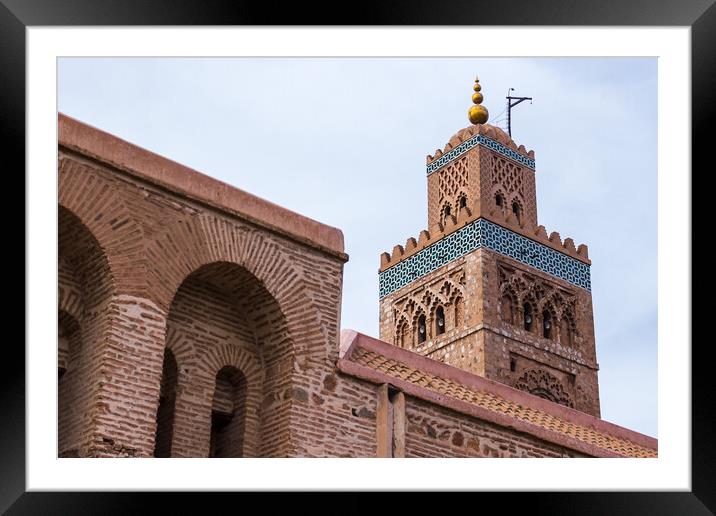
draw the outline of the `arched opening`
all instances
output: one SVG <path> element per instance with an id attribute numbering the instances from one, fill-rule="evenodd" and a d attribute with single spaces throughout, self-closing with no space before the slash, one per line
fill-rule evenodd
<path id="1" fill-rule="evenodd" d="M 505 205 L 505 200 L 503 195 L 499 193 L 495 195 L 495 203 L 498 209 L 503 210 Z"/>
<path id="2" fill-rule="evenodd" d="M 404 348 L 410 346 L 410 330 L 409 325 L 405 319 L 401 319 L 396 327 L 395 334 L 395 342 L 397 346 Z"/>
<path id="3" fill-rule="evenodd" d="M 435 328 L 436 335 L 440 335 L 445 333 L 446 329 L 446 322 L 445 317 L 444 310 L 442 306 L 438 306 L 435 313 L 436 325 L 436 330 Z"/>
<path id="4" fill-rule="evenodd" d="M 175 357 L 171 350 L 167 348 L 164 353 L 160 391 L 159 407 L 157 413 L 157 425 L 154 454 L 155 457 L 170 457 L 174 423 L 175 409 L 176 391 L 178 379 L 178 369 Z"/>
<path id="5" fill-rule="evenodd" d="M 521 224 L 522 220 L 522 212 L 521 207 L 518 202 L 517 203 L 516 201 L 512 203 L 512 210 L 514 215 L 517 220 L 518 224 Z"/>
<path id="6" fill-rule="evenodd" d="M 563 346 L 573 346 L 573 334 L 571 320 L 566 316 L 562 318 L 560 326 L 560 341 Z"/>
<path id="7" fill-rule="evenodd" d="M 448 219 L 451 215 L 452 211 L 451 207 L 449 203 L 445 203 L 441 211 L 440 218 L 441 225 L 444 227 L 446 226 Z"/>
<path id="8" fill-rule="evenodd" d="M 243 374 L 236 367 L 228 366 L 221 369 L 217 374 L 212 406 L 209 457 L 215 458 L 226 457 L 243 457 L 243 446 L 245 426 L 247 383 Z"/>
<path id="9" fill-rule="evenodd" d="M 523 307 L 523 317 L 524 329 L 528 331 L 532 331 L 533 325 L 533 312 L 532 305 L 528 302 L 526 302 Z"/>
<path id="10" fill-rule="evenodd" d="M 547 339 L 552 339 L 552 317 L 549 311 L 545 310 L 542 315 L 542 321 L 543 337 Z"/>
<path id="11" fill-rule="evenodd" d="M 467 207 L 467 198 L 465 195 L 461 195 L 458 200 L 458 210 L 461 214 Z"/>
<path id="12" fill-rule="evenodd" d="M 240 447 L 242 457 L 271 456 L 287 456 L 290 443 L 290 421 L 287 415 L 293 399 L 285 393 L 291 389 L 294 369 L 294 349 L 285 317 L 277 301 L 258 278 L 244 267 L 228 262 L 213 262 L 197 269 L 184 279 L 172 301 L 167 320 L 167 338 L 172 349 L 178 350 L 180 346 L 191 346 L 187 360 L 195 360 L 198 364 L 182 375 L 181 393 L 209 392 L 213 394 L 198 401 L 194 396 L 183 401 L 183 393 L 177 397 L 172 456 L 195 457 L 218 456 L 236 456 Z M 214 399 L 221 400 L 223 393 L 229 393 L 237 408 L 233 412 L 226 409 L 227 403 L 216 406 Z M 199 411 L 203 428 L 184 420 L 194 418 Z M 243 425 L 241 444 L 237 444 L 236 425 Z M 236 419 L 237 409 L 246 415 Z M 237 396 L 245 396 L 245 401 L 239 404 Z M 243 376 L 243 381 L 236 375 L 238 370 Z M 233 367 L 231 375 L 225 367 Z"/>
<path id="13" fill-rule="evenodd" d="M 418 319 L 417 328 L 417 340 L 418 344 L 425 342 L 427 335 L 426 319 L 424 314 L 421 314 Z"/>
<path id="14" fill-rule="evenodd" d="M 86 225 L 73 213 L 62 206 L 58 206 L 58 344 L 57 353 L 58 377 L 58 456 L 63 457 L 87 455 L 88 436 L 91 431 L 93 409 L 100 378 L 96 373 L 96 347 L 102 343 L 109 328 L 109 313 L 106 307 L 113 295 L 114 285 L 107 259 L 97 240 Z"/>
<path id="15" fill-rule="evenodd" d="M 512 298 L 507 292 L 502 296 L 501 303 L 501 317 L 503 321 L 509 324 L 513 324 L 514 319 L 513 308 L 513 303 Z"/>

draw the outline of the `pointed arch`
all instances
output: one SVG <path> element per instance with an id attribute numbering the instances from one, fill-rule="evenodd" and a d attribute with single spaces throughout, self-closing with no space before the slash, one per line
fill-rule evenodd
<path id="1" fill-rule="evenodd" d="M 510 204 L 509 208 L 511 212 L 517 220 L 518 225 L 522 226 L 524 219 L 524 204 L 520 197 L 516 195 L 510 199 Z"/>
<path id="2" fill-rule="evenodd" d="M 411 337 L 410 339 L 411 330 L 410 325 L 407 318 L 405 314 L 401 314 L 395 327 L 394 338 L 396 345 L 402 348 L 407 348 L 412 347 Z"/>
<path id="3" fill-rule="evenodd" d="M 435 308 L 433 317 L 434 325 L 433 335 L 438 336 L 444 334 L 446 331 L 446 323 L 445 310 L 442 304 L 438 304 Z"/>
<path id="4" fill-rule="evenodd" d="M 274 447 L 281 445 L 281 435 L 290 435 L 290 421 L 283 416 L 290 409 L 291 399 L 280 395 L 290 386 L 295 356 L 287 320 L 278 303 L 259 280 L 244 268 L 233 263 L 220 261 L 201 266 L 182 282 L 171 305 L 167 319 L 167 346 L 188 358 L 180 369 L 172 452 L 172 456 L 273 456 L 287 453 Z M 219 409 L 212 405 L 217 396 L 233 400 L 235 410 Z M 275 400 L 270 404 L 261 404 L 266 399 Z M 234 368 L 228 372 L 220 373 L 226 367 Z M 204 397 L 195 397 L 200 392 L 206 393 Z"/>

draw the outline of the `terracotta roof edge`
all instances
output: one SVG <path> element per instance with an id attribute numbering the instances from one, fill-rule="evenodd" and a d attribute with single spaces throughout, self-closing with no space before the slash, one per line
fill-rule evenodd
<path id="1" fill-rule="evenodd" d="M 344 249 L 344 239 L 342 231 L 299 214 L 278 205 L 138 146 L 109 133 L 58 112 L 58 145 L 106 164 L 168 189 L 206 203 L 304 243 L 335 255 L 344 261 L 348 259 Z"/>
<path id="2" fill-rule="evenodd" d="M 345 362 L 350 361 L 350 357 L 354 349 L 358 347 L 375 352 L 392 359 L 398 360 L 419 370 L 431 373 L 444 378 L 453 380 L 465 386 L 497 394 L 509 400 L 563 419 L 576 424 L 590 427 L 607 435 L 621 439 L 627 440 L 637 445 L 658 451 L 658 440 L 654 438 L 609 422 L 583 412 L 542 399 L 509 386 L 474 374 L 412 352 L 360 333 L 356 332 L 351 344 L 351 354 L 345 354 L 342 360 Z M 387 382 L 393 382 L 392 376 L 375 371 L 376 373 L 385 376 Z"/>

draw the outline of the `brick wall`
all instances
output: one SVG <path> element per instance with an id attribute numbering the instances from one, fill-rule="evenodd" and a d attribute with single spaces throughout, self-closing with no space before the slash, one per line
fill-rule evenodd
<path id="1" fill-rule="evenodd" d="M 194 195 L 146 178 L 149 172 L 160 176 L 178 165 L 131 146 L 128 152 L 104 157 L 95 150 L 130 144 L 62 118 L 59 164 L 59 329 L 64 345 L 57 364 L 64 367 L 59 394 L 59 454 L 63 456 L 153 456 L 165 350 L 170 349 L 177 362 L 174 418 L 160 413 L 160 419 L 171 420 L 171 456 L 208 456 L 217 371 L 231 365 L 247 378 L 244 454 L 267 456 L 324 455 L 326 444 L 321 436 L 333 418 L 345 418 L 344 403 L 329 402 L 342 382 L 325 380 L 332 375 L 337 359 L 343 261 L 342 246 L 336 250 L 326 248 L 337 240 L 327 231 L 294 214 L 293 226 L 306 229 L 294 235 L 284 229 L 286 216 L 267 222 L 220 209 L 203 200 L 214 191 L 223 192 L 224 185 L 193 172 Z M 116 163 L 125 158 L 141 164 L 138 170 Z M 62 146 L 63 132 L 72 135 L 72 145 Z M 267 202 L 254 200 L 259 215 Z M 94 152 L 77 147 L 86 143 Z"/>
<path id="2" fill-rule="evenodd" d="M 406 395 L 406 434 L 405 439 L 406 457 L 583 457 L 587 456 L 572 450 L 540 440 L 530 435 L 476 419 Z"/>

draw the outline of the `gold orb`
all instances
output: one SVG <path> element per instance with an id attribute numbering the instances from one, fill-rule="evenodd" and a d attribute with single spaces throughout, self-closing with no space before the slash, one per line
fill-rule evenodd
<path id="1" fill-rule="evenodd" d="M 477 92 L 472 95 L 472 100 L 474 104 L 478 104 L 482 103 L 483 99 L 484 98 L 482 94 L 478 92 Z"/>
<path id="2" fill-rule="evenodd" d="M 474 91 L 478 92 L 481 91 L 481 85 L 479 83 L 475 83 L 474 88 L 473 86 Z"/>
<path id="3" fill-rule="evenodd" d="M 481 105 L 474 105 L 469 108 L 468 115 L 469 120 L 473 124 L 483 124 L 487 122 L 489 114 L 487 109 Z"/>

